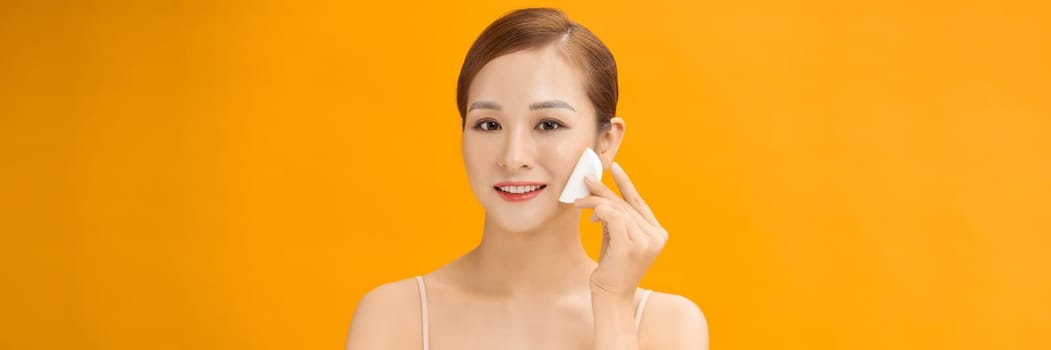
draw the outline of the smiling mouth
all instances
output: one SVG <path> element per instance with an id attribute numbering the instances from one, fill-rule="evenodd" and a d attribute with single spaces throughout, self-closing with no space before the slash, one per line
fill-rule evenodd
<path id="1" fill-rule="evenodd" d="M 512 194 L 525 194 L 544 189 L 547 185 L 527 185 L 523 186 L 494 186 L 495 189 L 501 192 Z"/>

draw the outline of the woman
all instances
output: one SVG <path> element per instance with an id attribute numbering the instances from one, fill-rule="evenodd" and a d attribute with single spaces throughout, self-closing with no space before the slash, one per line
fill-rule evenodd
<path id="1" fill-rule="evenodd" d="M 669 237 L 614 158 L 626 129 L 623 119 L 614 117 L 618 95 L 616 64 L 610 51 L 592 33 L 555 9 L 523 9 L 507 14 L 487 27 L 468 51 L 458 82 L 457 100 L 463 127 L 462 152 L 471 188 L 486 212 L 481 243 L 467 254 L 432 273 L 379 286 L 360 300 L 352 322 L 347 349 L 704 349 L 708 347 L 707 323 L 699 308 L 685 297 L 639 289 L 638 283 Z M 557 200 L 581 154 L 588 148 L 593 149 L 614 178 L 623 198 L 592 177 L 586 184 L 592 194 L 569 205 Z M 579 235 L 580 209 L 593 209 L 592 221 L 601 221 L 605 231 L 598 263 L 586 254 Z"/>

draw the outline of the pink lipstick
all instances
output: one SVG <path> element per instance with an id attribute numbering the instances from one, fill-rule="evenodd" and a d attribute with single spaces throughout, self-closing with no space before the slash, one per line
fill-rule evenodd
<path id="1" fill-rule="evenodd" d="M 538 182 L 502 182 L 494 185 L 494 188 L 499 195 L 504 199 L 508 201 L 515 202 L 525 201 L 533 198 L 537 196 L 546 188 L 545 184 Z"/>

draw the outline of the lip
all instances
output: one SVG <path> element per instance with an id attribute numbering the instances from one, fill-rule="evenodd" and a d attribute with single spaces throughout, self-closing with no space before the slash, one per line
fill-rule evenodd
<path id="1" fill-rule="evenodd" d="M 546 189 L 546 184 L 539 182 L 501 182 L 494 185 L 493 188 L 504 200 L 512 202 L 519 202 L 528 200 L 536 197 Z M 516 194 L 505 192 L 498 188 L 504 186 L 544 186 L 531 192 Z"/>

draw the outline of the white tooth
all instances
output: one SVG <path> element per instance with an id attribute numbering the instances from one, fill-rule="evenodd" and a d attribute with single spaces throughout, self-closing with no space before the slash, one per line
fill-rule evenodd
<path id="1" fill-rule="evenodd" d="M 503 186 L 498 188 L 505 192 L 519 194 L 531 192 L 538 190 L 542 186 L 536 185 L 524 185 L 520 186 Z"/>

